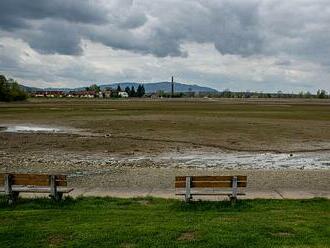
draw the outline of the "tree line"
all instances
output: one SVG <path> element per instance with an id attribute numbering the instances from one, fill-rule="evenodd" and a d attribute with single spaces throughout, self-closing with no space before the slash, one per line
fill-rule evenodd
<path id="1" fill-rule="evenodd" d="M 315 99 L 329 99 L 330 95 L 324 90 L 319 89 L 316 93 L 312 93 L 308 91 L 307 92 L 293 93 L 285 93 L 281 91 L 274 93 L 252 92 L 234 92 L 227 89 L 223 91 L 215 93 L 200 93 L 199 96 L 200 97 L 204 96 L 220 98 L 294 98 Z"/>
<path id="2" fill-rule="evenodd" d="M 145 90 L 144 85 L 139 84 L 137 88 L 137 89 L 136 91 L 134 86 L 131 86 L 131 88 L 127 86 L 124 91 L 128 94 L 129 97 L 143 97 L 145 94 Z M 120 85 L 118 85 L 117 91 L 119 87 L 120 91 L 121 91 Z"/>
<path id="3" fill-rule="evenodd" d="M 128 86 L 123 90 L 119 84 L 118 85 L 116 89 L 117 90 L 112 90 L 112 97 L 118 97 L 118 93 L 121 92 L 125 91 L 127 93 L 129 97 L 143 97 L 145 94 L 145 88 L 143 84 L 139 84 L 136 90 L 134 86 L 128 87 Z M 86 88 L 87 91 L 91 91 L 100 92 L 101 90 L 99 86 L 95 84 L 92 85 Z"/>
<path id="4" fill-rule="evenodd" d="M 4 75 L 0 75 L 0 101 L 10 102 L 11 101 L 20 101 L 25 100 L 27 99 L 27 95 L 26 93 L 18 83 L 14 80 L 9 78 L 8 80 Z"/>

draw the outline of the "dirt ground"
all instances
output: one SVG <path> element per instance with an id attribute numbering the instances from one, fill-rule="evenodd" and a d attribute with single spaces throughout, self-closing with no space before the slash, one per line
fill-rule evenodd
<path id="1" fill-rule="evenodd" d="M 174 159 L 170 160 L 171 166 L 154 158 L 162 154 L 204 152 L 206 160 L 210 152 L 242 152 L 280 154 L 284 153 L 294 156 L 298 153 L 310 153 L 318 160 L 317 154 L 327 154 L 330 150 L 330 101 L 310 100 L 243 100 L 239 99 L 167 100 L 52 100 L 34 100 L 24 103 L 0 103 L 0 164 L 0 172 L 21 172 L 64 173 L 68 174 L 70 184 L 78 189 L 77 194 L 87 187 L 91 189 L 108 190 L 118 189 L 118 192 L 166 192 L 173 193 L 173 182 L 175 175 L 224 174 L 241 174 L 248 175 L 249 181 L 248 191 L 267 191 L 280 192 L 284 190 L 289 191 L 319 192 L 316 196 L 327 194 L 330 190 L 329 186 L 330 176 L 330 158 L 324 157 L 322 170 L 311 160 L 306 159 L 307 170 L 304 166 L 298 167 L 286 162 L 286 167 L 252 167 L 227 167 L 215 165 L 211 166 L 203 166 L 203 161 L 189 165 L 182 164 L 175 166 L 178 161 Z M 35 126 L 59 128 L 61 132 L 3 132 L 8 126 Z"/>

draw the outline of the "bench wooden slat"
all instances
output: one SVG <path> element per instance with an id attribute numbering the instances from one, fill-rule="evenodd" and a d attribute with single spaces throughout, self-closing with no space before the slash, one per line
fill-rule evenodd
<path id="1" fill-rule="evenodd" d="M 0 173 L 0 177 L 2 178 L 7 174 L 9 174 L 15 177 L 16 178 L 26 178 L 33 179 L 44 180 L 42 179 L 48 180 L 49 176 L 49 174 L 33 174 L 15 173 Z M 55 175 L 57 176 L 57 180 L 67 180 L 67 176 L 65 175 Z"/>
<path id="2" fill-rule="evenodd" d="M 43 174 L 10 174 L 11 176 L 12 185 L 26 185 L 45 186 L 49 186 L 49 175 Z M 66 175 L 57 175 L 56 178 L 56 185 L 59 186 L 67 186 L 67 182 Z M 0 174 L 0 179 L 1 177 L 2 181 L 0 181 L 0 185 L 4 185 L 4 176 L 7 174 Z"/>
<path id="3" fill-rule="evenodd" d="M 42 180 L 24 179 L 19 179 L 16 178 L 12 179 L 12 185 L 27 185 L 44 186 L 49 186 L 49 180 Z M 59 186 L 67 186 L 67 182 L 65 181 L 56 181 L 56 185 Z"/>
<path id="4" fill-rule="evenodd" d="M 231 181 L 233 177 L 234 176 L 191 176 L 193 182 L 194 181 Z M 175 181 L 184 181 L 186 180 L 186 176 L 176 176 L 175 179 Z M 247 176 L 237 176 L 237 178 L 238 182 L 243 181 L 247 181 Z"/>
<path id="5" fill-rule="evenodd" d="M 209 181 L 192 181 L 191 184 L 191 188 L 231 188 L 233 183 L 229 182 Z M 184 188 L 186 187 L 186 183 L 182 181 L 179 181 L 175 182 L 175 187 L 178 188 Z M 248 183 L 244 182 L 238 182 L 237 185 L 239 187 L 246 187 Z"/>

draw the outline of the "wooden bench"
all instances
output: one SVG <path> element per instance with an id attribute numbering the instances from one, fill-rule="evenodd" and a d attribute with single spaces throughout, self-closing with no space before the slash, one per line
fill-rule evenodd
<path id="1" fill-rule="evenodd" d="M 188 202 L 191 200 L 193 195 L 228 195 L 232 203 L 235 203 L 238 195 L 245 195 L 245 193 L 239 192 L 239 188 L 247 187 L 247 176 L 176 176 L 175 181 L 176 195 L 185 195 L 185 201 Z M 195 188 L 199 190 L 204 189 L 208 189 L 213 188 L 213 192 L 209 192 L 191 191 Z M 177 189 L 180 189 L 185 188 L 185 192 L 177 192 Z M 232 189 L 229 191 L 223 192 L 218 189 Z"/>
<path id="2" fill-rule="evenodd" d="M 57 201 L 61 200 L 64 193 L 70 193 L 74 188 L 67 188 L 67 179 L 66 175 L 58 175 L 36 174 L 0 174 L 0 192 L 4 192 L 8 197 L 10 203 L 15 202 L 18 198 L 20 192 L 25 193 L 50 193 L 50 197 Z"/>

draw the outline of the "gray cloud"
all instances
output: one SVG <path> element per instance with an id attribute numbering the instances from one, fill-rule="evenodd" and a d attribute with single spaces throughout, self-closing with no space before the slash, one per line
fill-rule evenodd
<path id="1" fill-rule="evenodd" d="M 100 24 L 106 22 L 107 19 L 105 10 L 101 8 L 101 6 L 94 4 L 93 1 L 61 0 L 34 0 L 30 1 L 22 0 L 2 0 L 0 3 L 0 24 L 2 28 L 7 29 L 21 28 L 28 27 L 27 22 L 30 20 L 36 20 L 49 18 L 60 19 L 64 19 L 71 22 L 94 23 Z"/>
<path id="2" fill-rule="evenodd" d="M 164 1 L 153 3 L 141 0 L 141 4 L 130 1 L 116 1 L 106 7 L 102 7 L 101 2 L 81 1 L 75 0 L 69 1 L 59 0 L 55 1 L 39 0 L 34 1 L 14 0 L 5 0 L 0 2 L 1 16 L 1 27 L 5 30 L 21 29 L 14 34 L 27 41 L 34 48 L 45 53 L 71 54 L 76 55 L 80 53 L 79 42 L 82 38 L 96 41 L 117 49 L 123 49 L 143 53 L 149 53 L 159 57 L 172 56 L 186 56 L 186 52 L 181 50 L 181 44 L 187 41 L 208 42 L 213 43 L 222 54 L 239 54 L 246 56 L 260 52 L 262 41 L 257 28 L 258 22 L 258 6 L 255 2 L 229 1 L 194 1 L 188 2 L 174 1 L 173 3 Z M 64 35 L 75 37 L 63 38 Z M 37 19 L 39 25 L 34 24 Z M 29 32 L 32 35 L 24 35 Z M 59 22 L 63 23 L 57 27 Z M 140 32 L 135 30 L 141 28 Z M 40 40 L 45 37 L 44 41 Z"/>
<path id="3" fill-rule="evenodd" d="M 47 56 L 69 55 L 76 64 L 74 68 L 69 66 L 60 70 L 54 69 L 61 79 L 77 77 L 89 79 L 98 76 L 86 68 L 92 65 L 80 60 L 86 51 L 82 44 L 86 41 L 101 45 L 120 53 L 122 50 L 129 61 L 131 54 L 139 55 L 143 58 L 148 57 L 148 63 L 157 63 L 169 59 L 178 60 L 185 69 L 179 68 L 180 73 L 186 72 L 190 79 L 204 77 L 212 83 L 218 78 L 221 82 L 230 81 L 233 85 L 236 80 L 227 80 L 231 75 L 221 75 L 216 70 L 221 71 L 223 64 L 213 61 L 219 67 L 215 68 L 209 60 L 205 72 L 210 68 L 211 73 L 198 71 L 198 67 L 194 67 L 195 72 L 184 63 L 192 58 L 203 60 L 206 55 L 199 51 L 192 51 L 187 48 L 187 44 L 194 44 L 212 46 L 223 63 L 232 63 L 233 67 L 242 64 L 248 65 L 247 59 L 255 62 L 256 68 L 250 68 L 256 75 L 251 76 L 247 70 L 242 76 L 250 77 L 250 81 L 256 80 L 252 85 L 257 86 L 259 81 L 266 79 L 270 82 L 277 80 L 289 81 L 301 86 L 312 85 L 314 78 L 310 68 L 319 72 L 321 85 L 325 85 L 330 69 L 330 4 L 328 0 L 317 0 L 313 1 L 297 0 L 195 0 L 188 1 L 176 0 L 161 0 L 157 1 L 145 0 L 37 0 L 30 1 L 22 0 L 1 0 L 0 5 L 0 38 L 9 38 L 22 41 L 39 54 Z M 141 75 L 135 69 L 128 66 L 110 74 L 114 78 L 130 78 Z M 5 57 L 0 54 L 0 69 L 18 66 L 20 60 L 13 57 L 21 54 L 11 55 L 7 53 Z M 89 72 L 79 76 L 68 71 L 75 68 L 82 68 Z M 167 68 L 162 69 L 169 73 L 176 69 L 167 64 Z M 269 58 L 269 71 L 263 63 Z M 156 67 L 146 69 L 161 73 Z M 263 76 L 264 71 L 271 74 L 271 76 Z M 108 74 L 97 77 L 103 80 Z M 6 39 L 1 46 L 6 47 Z M 296 80 L 306 80 L 299 84 Z M 47 80 L 52 79 L 48 74 Z M 226 60 L 226 56 L 233 59 Z M 240 78 L 239 83 L 244 84 Z M 38 75 L 43 73 L 38 70 Z"/>
<path id="4" fill-rule="evenodd" d="M 187 56 L 187 52 L 182 50 L 182 45 L 186 42 L 211 43 L 220 53 L 247 56 L 260 54 L 269 55 L 284 53 L 322 61 L 325 65 L 329 65 L 330 11 L 329 2 L 323 0 L 308 2 L 302 0 L 282 1 L 268 0 L 264 1 L 252 0 L 224 0 L 220 1 L 210 0 L 179 1 L 179 0 L 154 2 L 146 0 L 134 1 L 119 1 L 43 0 L 26 1 L 22 0 L 2 0 L 0 4 L 0 27 L 5 30 L 11 30 L 11 35 L 21 38 L 26 41 L 34 48 L 44 53 L 52 53 L 81 55 L 80 40 L 86 38 L 113 48 L 127 50 L 143 54 L 152 54 L 159 57 L 174 56 Z"/>
<path id="5" fill-rule="evenodd" d="M 79 34 L 79 30 L 71 24 L 66 22 L 60 21 L 44 22 L 37 30 L 23 31 L 20 32 L 20 36 L 29 43 L 31 47 L 39 52 L 44 54 L 51 53 L 57 53 L 65 55 L 81 55 L 82 51 L 80 44 L 81 39 Z"/>
<path id="6" fill-rule="evenodd" d="M 106 24 L 107 20 L 107 12 L 99 5 L 92 1 L 64 0 L 35 0 L 31 1 L 19 0 L 2 0 L 0 3 L 0 29 L 7 31 L 7 35 L 25 40 L 29 43 L 31 47 L 42 53 L 55 53 L 71 55 L 77 55 L 81 54 L 80 42 L 81 38 L 76 28 L 82 23 L 86 25 Z"/>

